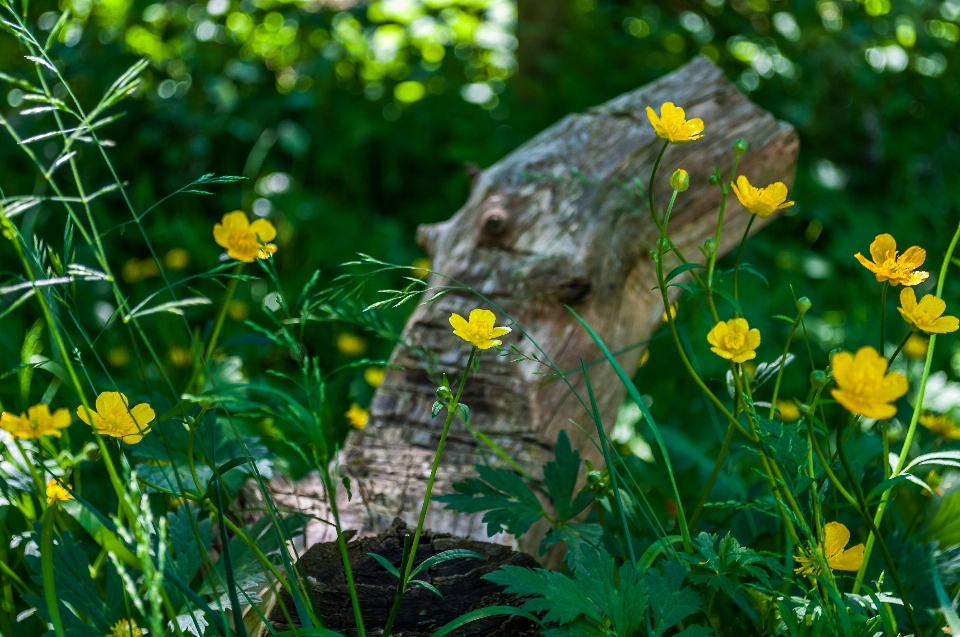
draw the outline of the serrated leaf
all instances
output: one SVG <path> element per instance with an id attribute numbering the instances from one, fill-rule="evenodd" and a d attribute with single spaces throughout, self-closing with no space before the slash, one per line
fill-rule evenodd
<path id="1" fill-rule="evenodd" d="M 518 475 L 501 468 L 493 468 L 482 465 L 474 465 L 479 477 L 473 478 L 454 484 L 454 489 L 458 493 L 438 496 L 433 499 L 447 503 L 447 509 L 470 513 L 487 512 L 482 519 L 487 525 L 487 532 L 490 537 L 504 531 L 516 536 L 522 535 L 538 520 L 543 516 L 543 508 L 538 498 Z"/>
<path id="2" fill-rule="evenodd" d="M 683 582 L 686 576 L 686 571 L 683 566 L 673 561 L 663 562 L 663 574 L 655 569 L 650 569 L 643 579 L 647 586 L 654 620 L 653 636 L 660 637 L 669 629 L 685 618 L 701 610 L 700 597 L 689 587 L 683 587 Z"/>
<path id="3" fill-rule="evenodd" d="M 559 522 L 564 522 L 574 517 L 593 501 L 594 497 L 592 492 L 582 491 L 573 499 L 581 466 L 581 460 L 579 451 L 573 450 L 567 435 L 562 429 L 559 434 L 555 448 L 555 460 L 546 463 L 543 470 L 545 485 L 556 510 Z"/>

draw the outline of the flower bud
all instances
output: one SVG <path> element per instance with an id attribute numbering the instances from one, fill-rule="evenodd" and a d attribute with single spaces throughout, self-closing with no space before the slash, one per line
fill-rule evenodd
<path id="1" fill-rule="evenodd" d="M 746 140 L 741 138 L 735 142 L 734 147 L 734 151 L 737 156 L 740 156 L 749 150 L 749 146 Z"/>
<path id="2" fill-rule="evenodd" d="M 673 172 L 670 179 L 670 183 L 673 189 L 678 192 L 683 192 L 687 190 L 690 184 L 689 175 L 685 170 L 679 168 Z"/>
<path id="3" fill-rule="evenodd" d="M 796 305 L 797 309 L 801 316 L 811 309 L 812 303 L 807 296 L 803 296 L 797 300 Z"/>
<path id="4" fill-rule="evenodd" d="M 720 184 L 720 179 L 716 174 L 712 174 L 709 179 L 709 181 L 710 185 L 714 185 L 715 186 Z"/>
<path id="5" fill-rule="evenodd" d="M 704 247 L 708 253 L 712 253 L 716 248 L 716 241 L 714 238 L 710 238 L 705 241 Z"/>
<path id="6" fill-rule="evenodd" d="M 829 379 L 826 373 L 822 370 L 814 370 L 810 375 L 810 382 L 813 387 L 817 389 L 824 387 L 827 383 Z"/>

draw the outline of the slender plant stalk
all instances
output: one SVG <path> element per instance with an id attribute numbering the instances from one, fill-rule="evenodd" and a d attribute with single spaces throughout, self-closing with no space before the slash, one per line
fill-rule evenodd
<path id="1" fill-rule="evenodd" d="M 892 475 L 899 476 L 904 467 L 915 436 L 923 403 L 926 387 L 930 374 L 937 336 L 931 333 L 923 372 L 920 383 L 912 416 L 900 454 Z M 889 502 L 892 487 L 888 487 L 883 493 L 875 514 L 872 527 L 866 543 L 863 562 L 857 574 L 857 580 L 854 585 L 853 592 L 858 593 L 868 566 L 873 547 L 876 541 L 873 528 L 879 529 Z M 958 225 L 946 252 L 939 274 L 936 292 L 936 297 L 941 299 L 948 269 L 950 265 L 952 256 L 960 238 L 960 225 Z"/>
<path id="2" fill-rule="evenodd" d="M 880 338 L 879 351 L 882 355 L 885 345 L 885 330 L 886 300 L 889 287 L 890 287 L 889 282 L 885 281 L 882 288 L 880 306 Z"/>
<path id="3" fill-rule="evenodd" d="M 753 224 L 757 217 L 756 215 L 752 214 L 751 215 L 738 248 L 734 267 L 733 288 L 733 296 L 739 303 L 739 274 L 742 255 Z"/>

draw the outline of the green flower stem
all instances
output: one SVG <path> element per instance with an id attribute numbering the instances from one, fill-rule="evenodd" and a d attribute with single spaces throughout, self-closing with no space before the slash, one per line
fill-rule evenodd
<path id="1" fill-rule="evenodd" d="M 728 183 L 732 183 L 733 178 L 736 174 L 740 159 L 740 154 L 737 154 L 731 172 L 731 176 L 727 183 L 723 183 L 721 186 L 722 193 L 717 226 L 716 229 L 713 248 L 710 252 L 708 258 L 706 280 L 709 287 L 707 291 L 708 295 L 712 297 L 712 291 L 713 275 L 718 252 L 721 233 L 723 225 L 726 204 L 730 189 Z"/>
<path id="2" fill-rule="evenodd" d="M 336 500 L 336 489 L 329 473 L 328 463 L 320 463 L 321 471 L 327 492 L 331 510 L 334 520 L 339 550 L 344 568 L 345 576 L 350 594 L 351 602 L 359 637 L 365 637 L 366 633 L 360 606 L 346 544 L 341 526 L 338 507 Z"/>
<path id="3" fill-rule="evenodd" d="M 734 269 L 733 288 L 733 295 L 735 300 L 739 301 L 739 289 L 738 284 L 740 265 L 743 252 L 753 224 L 757 217 L 755 214 L 751 214 L 739 246 L 736 257 Z"/>
<path id="4" fill-rule="evenodd" d="M 885 281 L 882 288 L 880 306 L 881 311 L 880 314 L 880 342 L 879 351 L 882 355 L 885 343 L 885 324 L 886 300 L 889 287 L 890 287 L 889 282 Z"/>
<path id="5" fill-rule="evenodd" d="M 230 279 L 218 310 L 213 329 L 206 347 L 202 354 L 202 358 L 195 364 L 193 372 L 186 386 L 186 392 L 190 392 L 197 381 L 206 364 L 211 358 L 214 352 L 231 302 L 239 282 L 237 275 L 241 274 L 244 267 L 244 262 L 238 262 L 233 271 L 234 276 Z M 179 407 L 175 407 L 170 411 L 179 411 Z"/>
<path id="6" fill-rule="evenodd" d="M 928 349 L 915 405 L 908 430 L 896 465 L 893 471 L 892 476 L 899 476 L 904 467 L 916 433 L 923 402 L 926 387 L 930 374 L 937 335 L 931 334 Z M 939 275 L 936 293 L 936 298 L 942 298 L 946 275 L 955 249 L 960 238 L 960 225 L 958 225 L 945 255 Z M 865 547 L 863 564 L 857 574 L 857 579 L 853 589 L 854 595 L 860 591 L 860 584 L 865 574 L 874 545 L 876 541 L 872 528 Z M 884 491 L 873 520 L 873 527 L 879 529 L 881 523 L 890 499 L 892 487 Z M 886 457 L 883 462 L 888 462 Z"/>
<path id="7" fill-rule="evenodd" d="M 666 140 L 661 148 L 659 153 L 656 159 L 652 170 L 648 187 L 648 203 L 650 213 L 657 227 L 661 230 L 661 234 L 665 234 L 665 231 L 667 219 L 665 218 L 662 224 L 657 217 L 655 208 L 653 187 L 660 163 L 667 147 L 669 144 L 669 140 Z"/>
<path id="8" fill-rule="evenodd" d="M 397 608 L 410 580 L 412 568 L 416 558 L 416 553 L 422 533 L 431 498 L 432 491 L 436 477 L 445 443 L 468 376 L 478 352 L 477 347 L 472 347 L 466 366 L 462 375 L 456 395 L 447 404 L 447 414 L 430 472 L 418 521 L 408 556 L 393 607 Z M 389 637 L 393 625 L 385 625 L 381 637 Z M 397 616 L 395 611 L 392 607 L 391 616 Z"/>
<path id="9" fill-rule="evenodd" d="M 913 334 L 913 331 L 908 331 L 896 349 L 887 362 L 888 366 L 889 367 L 900 353 L 905 346 L 908 341 Z"/>
<path id="10" fill-rule="evenodd" d="M 693 528 L 706 503 L 717 479 L 724 460 L 727 453 L 733 437 L 734 427 L 732 423 L 728 423 L 728 428 L 717 459 L 710 476 L 699 501 L 688 522 L 689 527 Z"/>
<path id="11" fill-rule="evenodd" d="M 45 483 L 42 477 L 36 467 L 27 454 L 25 449 L 19 439 L 15 437 L 13 439 L 16 447 L 24 460 L 35 483 L 39 492 L 39 498 L 41 506 L 41 511 L 45 510 L 47 505 L 45 495 Z"/>
<path id="12" fill-rule="evenodd" d="M 786 358 L 789 352 L 790 345 L 794 334 L 802 318 L 802 314 L 798 314 L 790 329 L 780 360 L 780 364 L 777 375 L 771 400 L 771 405 L 769 412 L 768 419 L 773 419 L 775 413 L 777 400 L 784 370 L 786 365 Z"/>

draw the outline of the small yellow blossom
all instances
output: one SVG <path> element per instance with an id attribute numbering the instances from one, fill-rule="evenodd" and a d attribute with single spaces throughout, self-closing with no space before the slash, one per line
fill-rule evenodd
<path id="1" fill-rule="evenodd" d="M 51 414 L 49 407 L 45 404 L 40 404 L 29 407 L 26 413 L 22 413 L 18 416 L 12 413 L 4 412 L 0 415 L 0 428 L 11 434 L 14 438 L 29 439 L 39 439 L 44 436 L 50 435 L 58 438 L 62 435 L 59 430 L 69 427 L 72 421 L 69 411 L 61 408 Z"/>
<path id="2" fill-rule="evenodd" d="M 648 118 L 658 137 L 665 139 L 672 143 L 688 142 L 700 139 L 703 135 L 704 125 L 702 119 L 698 118 L 687 120 L 683 108 L 675 106 L 672 102 L 664 102 L 660 109 L 660 116 L 658 117 L 654 109 L 648 106 L 646 110 Z"/>
<path id="3" fill-rule="evenodd" d="M 826 561 L 830 569 L 845 571 L 858 571 L 863 562 L 865 546 L 861 543 L 846 550 L 846 547 L 850 540 L 850 532 L 846 526 L 838 522 L 829 522 L 823 529 L 824 540 L 822 544 L 818 544 L 817 551 Z M 799 574 L 811 574 L 819 572 L 819 567 L 811 557 L 806 555 L 796 555 L 795 560 L 801 565 L 794 571 Z"/>
<path id="4" fill-rule="evenodd" d="M 638 368 L 645 366 L 649 360 L 650 356 L 649 349 L 645 349 L 639 360 L 638 364 Z"/>
<path id="5" fill-rule="evenodd" d="M 51 479 L 46 484 L 46 496 L 47 504 L 51 505 L 57 502 L 63 502 L 74 499 L 72 495 L 59 483 L 57 479 Z"/>
<path id="6" fill-rule="evenodd" d="M 960 440 L 960 427 L 953 418 L 945 414 L 928 413 L 922 413 L 919 419 L 919 423 L 933 433 L 948 439 Z"/>
<path id="7" fill-rule="evenodd" d="M 431 265 L 431 261 L 426 258 L 418 258 L 413 261 L 412 266 L 414 268 L 413 275 L 419 278 L 423 278 L 428 276 Z"/>
<path id="8" fill-rule="evenodd" d="M 369 411 L 361 407 L 356 403 L 352 403 L 345 415 L 351 426 L 359 430 L 365 429 L 369 419 Z"/>
<path id="9" fill-rule="evenodd" d="M 924 262 L 926 254 L 924 249 L 914 246 L 907 249 L 903 254 L 898 256 L 895 239 L 890 234 L 882 234 L 877 236 L 870 246 L 870 252 L 872 260 L 868 260 L 859 253 L 854 256 L 864 267 L 875 274 L 878 282 L 889 281 L 891 285 L 914 286 L 926 280 L 930 276 L 928 272 L 917 270 Z"/>
<path id="10" fill-rule="evenodd" d="M 381 367 L 375 367 L 371 366 L 366 368 L 363 375 L 365 382 L 372 387 L 379 387 L 383 381 L 385 373 L 385 368 Z"/>
<path id="11" fill-rule="evenodd" d="M 473 309 L 469 315 L 469 321 L 456 313 L 451 314 L 448 321 L 454 329 L 454 334 L 465 341 L 482 350 L 501 345 L 501 341 L 497 338 L 513 331 L 508 327 L 495 327 L 496 317 L 493 312 L 483 309 Z"/>
<path id="12" fill-rule="evenodd" d="M 914 359 L 921 359 L 926 357 L 929 347 L 929 340 L 918 334 L 914 333 L 908 339 L 903 348 L 903 353 L 908 357 Z"/>
<path id="13" fill-rule="evenodd" d="M 898 409 L 893 403 L 908 392 L 908 380 L 899 373 L 893 372 L 887 374 L 887 360 L 872 347 L 868 346 L 858 350 L 855 356 L 848 352 L 841 352 L 833 356 L 831 360 L 832 371 L 837 387 L 830 392 L 841 405 L 854 414 L 876 419 L 885 419 L 893 417 Z"/>
<path id="14" fill-rule="evenodd" d="M 731 185 L 732 189 L 740 202 L 749 213 L 754 214 L 761 218 L 766 218 L 776 211 L 790 207 L 794 205 L 794 201 L 787 201 L 788 193 L 787 186 L 781 182 L 775 182 L 764 188 L 759 188 L 750 184 L 746 176 L 740 175 L 736 183 Z"/>
<path id="15" fill-rule="evenodd" d="M 177 367 L 188 367 L 192 361 L 191 349 L 184 347 L 175 345 L 170 348 L 168 356 L 171 363 Z"/>
<path id="16" fill-rule="evenodd" d="M 913 330 L 925 332 L 929 334 L 943 334 L 956 331 L 960 328 L 960 320 L 952 316 L 942 316 L 946 309 L 946 303 L 941 299 L 933 295 L 925 295 L 918 303 L 913 289 L 908 287 L 902 290 L 900 296 L 901 305 L 898 309 L 904 319 Z"/>
<path id="17" fill-rule="evenodd" d="M 713 352 L 722 358 L 730 360 L 736 363 L 742 363 L 756 357 L 755 351 L 761 341 L 761 336 L 758 329 L 750 329 L 747 320 L 742 318 L 735 318 L 725 322 L 721 321 L 714 326 L 706 336 Z"/>
<path id="18" fill-rule="evenodd" d="M 357 356 L 363 353 L 367 347 L 367 341 L 362 337 L 348 333 L 342 333 L 336 336 L 336 347 L 344 356 Z"/>
<path id="19" fill-rule="evenodd" d="M 155 419 L 156 414 L 149 404 L 142 403 L 130 408 L 128 398 L 120 392 L 107 391 L 100 394 L 96 400 L 96 411 L 89 412 L 81 405 L 77 411 L 78 415 L 83 422 L 94 427 L 102 435 L 117 438 L 128 444 L 137 444 L 145 434 L 149 432 L 149 423 Z"/>
<path id="20" fill-rule="evenodd" d="M 113 625 L 110 632 L 105 637 L 143 637 L 145 633 L 137 624 L 134 619 L 122 619 Z"/>
<path id="21" fill-rule="evenodd" d="M 776 403 L 776 407 L 782 421 L 790 423 L 799 420 L 801 414 L 799 409 L 795 402 L 790 400 L 778 400 Z"/>
<path id="22" fill-rule="evenodd" d="M 678 303 L 670 304 L 669 310 L 670 314 L 668 319 L 667 311 L 666 310 L 661 314 L 661 319 L 663 323 L 667 323 L 671 319 L 676 319 L 678 310 Z"/>
<path id="23" fill-rule="evenodd" d="M 188 251 L 182 248 L 176 247 L 171 249 L 165 254 L 164 261 L 165 266 L 172 270 L 182 270 L 186 268 L 190 261 L 190 255 Z"/>
<path id="24" fill-rule="evenodd" d="M 213 232 L 216 243 L 227 250 L 228 256 L 234 259 L 249 263 L 253 262 L 256 258 L 265 259 L 277 251 L 277 246 L 268 242 L 276 238 L 277 232 L 273 224 L 264 219 L 258 219 L 250 223 L 246 214 L 239 210 L 223 215 L 222 222 L 214 226 Z"/>

